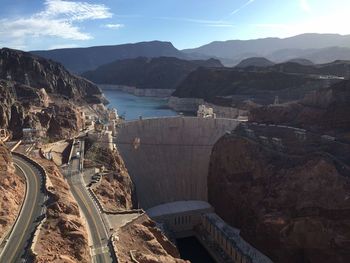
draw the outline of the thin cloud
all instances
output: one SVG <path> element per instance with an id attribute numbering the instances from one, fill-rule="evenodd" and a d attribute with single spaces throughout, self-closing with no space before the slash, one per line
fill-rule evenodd
<path id="1" fill-rule="evenodd" d="M 256 0 L 248 0 L 247 2 L 238 8 L 232 11 L 231 14 L 231 15 L 235 15 L 236 14 L 246 7 L 254 2 Z"/>
<path id="2" fill-rule="evenodd" d="M 227 25 L 227 22 L 226 22 L 222 20 L 214 20 L 198 19 L 182 17 L 155 17 L 155 19 L 168 20 L 177 21 L 194 23 L 199 24 L 203 24 L 209 26 L 218 25 L 216 26 L 224 25 L 222 26 Z"/>
<path id="3" fill-rule="evenodd" d="M 124 26 L 124 24 L 105 24 L 101 26 L 107 28 L 112 29 L 116 29 L 123 28 Z"/>
<path id="4" fill-rule="evenodd" d="M 235 26 L 231 24 L 207 24 L 208 27 L 217 27 L 221 28 L 219 27 L 224 28 L 234 28 Z"/>
<path id="5" fill-rule="evenodd" d="M 34 37 L 54 37 L 73 40 L 88 40 L 93 38 L 89 33 L 83 32 L 79 26 L 79 22 L 89 20 L 104 19 L 112 17 L 113 14 L 110 12 L 109 8 L 104 5 L 98 4 L 91 4 L 84 2 L 74 2 L 59 0 L 46 0 L 44 3 L 44 10 L 43 10 L 28 17 L 20 18 L 6 18 L 0 20 L 0 39 L 9 46 L 14 47 L 19 47 L 23 48 L 28 39 Z"/>

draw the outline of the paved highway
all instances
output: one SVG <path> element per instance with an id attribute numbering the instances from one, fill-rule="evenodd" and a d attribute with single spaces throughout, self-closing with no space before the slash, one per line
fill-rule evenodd
<path id="1" fill-rule="evenodd" d="M 21 210 L 16 222 L 0 256 L 0 262 L 4 263 L 21 262 L 21 257 L 25 254 L 25 250 L 32 239 L 36 225 L 39 224 L 38 217 L 43 214 L 43 211 L 45 199 L 45 194 L 43 193 L 41 188 L 42 184 L 42 177 L 39 171 L 31 164 L 24 159 L 14 155 L 13 158 L 18 174 L 26 178 L 26 196 Z"/>
<path id="2" fill-rule="evenodd" d="M 80 163 L 83 162 L 84 142 L 82 139 L 80 146 L 74 146 L 72 157 L 73 155 L 73 158 L 69 167 L 68 175 L 67 176 L 67 180 L 71 188 L 71 191 L 85 217 L 87 221 L 90 235 L 90 239 L 92 243 L 91 251 L 92 251 L 93 262 L 100 263 L 106 263 L 113 262 L 110 252 L 109 247 L 107 246 L 109 238 L 103 221 L 100 212 L 90 197 L 86 188 L 82 180 L 82 176 L 80 173 Z M 74 158 L 77 154 L 78 151 L 81 152 L 79 158 Z"/>

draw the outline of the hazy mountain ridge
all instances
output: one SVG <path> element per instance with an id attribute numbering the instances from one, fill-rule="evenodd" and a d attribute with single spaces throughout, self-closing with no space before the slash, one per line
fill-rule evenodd
<path id="1" fill-rule="evenodd" d="M 200 67 L 223 67 L 219 60 L 212 59 L 206 60 L 184 60 L 173 57 L 166 57 L 152 58 L 140 57 L 135 59 L 118 60 L 109 64 L 103 65 L 93 71 L 89 71 L 82 74 L 86 78 L 96 83 L 103 84 L 108 84 L 132 86 L 141 89 L 175 89 L 180 82 L 191 72 Z"/>
<path id="2" fill-rule="evenodd" d="M 308 92 L 322 88 L 327 87 L 332 84 L 340 81 L 342 77 L 350 78 L 350 61 L 336 61 L 331 63 L 309 66 L 291 62 L 283 63 L 265 67 L 253 66 L 249 66 L 245 68 L 220 68 L 216 69 L 210 68 L 200 68 L 190 73 L 188 77 L 181 82 L 173 94 L 174 97 L 185 98 L 201 98 L 208 102 L 229 106 L 233 104 L 238 104 L 246 100 L 251 100 L 259 104 L 269 104 L 273 103 L 276 95 L 283 102 L 302 99 Z"/>
<path id="3" fill-rule="evenodd" d="M 266 67 L 274 65 L 275 63 L 263 57 L 251 57 L 253 58 L 249 58 L 242 60 L 238 65 L 237 63 L 236 68 L 245 68 L 250 66 L 261 67 Z"/>
<path id="4" fill-rule="evenodd" d="M 249 40 L 239 40 L 217 41 L 202 46 L 197 48 L 181 50 L 186 54 L 190 54 L 194 53 L 221 58 L 230 59 L 232 64 L 230 65 L 235 65 L 245 58 L 262 56 L 275 62 L 282 62 L 296 58 L 305 58 L 310 60 L 315 63 L 324 63 L 339 59 L 349 59 L 346 57 L 350 56 L 350 35 L 326 34 L 311 34 L 304 34 L 282 39 L 280 38 L 268 38 Z"/>
<path id="5" fill-rule="evenodd" d="M 86 71 L 95 69 L 104 64 L 110 63 L 116 60 L 135 58 L 142 56 L 147 57 L 155 57 L 166 56 L 184 58 L 187 56 L 178 50 L 169 42 L 155 41 L 150 42 L 141 42 L 133 44 L 127 44 L 108 46 L 98 46 L 83 48 L 71 48 L 41 51 L 32 51 L 31 53 L 50 59 L 54 60 L 63 64 L 69 70 L 77 73 L 81 73 Z"/>

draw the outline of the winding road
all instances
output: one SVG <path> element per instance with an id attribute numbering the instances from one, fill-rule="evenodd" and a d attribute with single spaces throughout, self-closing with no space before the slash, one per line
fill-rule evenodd
<path id="1" fill-rule="evenodd" d="M 19 214 L 8 239 L 0 255 L 0 263 L 8 263 L 19 262 L 22 257 L 26 257 L 26 252 L 28 247 L 31 243 L 36 226 L 40 223 L 38 219 L 43 213 L 45 198 L 45 194 L 42 190 L 42 175 L 36 167 L 23 158 L 17 155 L 13 155 L 13 160 L 18 174 L 26 179 L 26 190 L 25 199 Z"/>
<path id="2" fill-rule="evenodd" d="M 84 142 L 82 139 L 80 146 L 82 154 L 80 154 L 80 158 L 73 158 L 71 162 L 70 168 L 68 172 L 67 179 L 68 184 L 70 185 L 71 191 L 79 206 L 86 219 L 88 226 L 90 235 L 90 239 L 92 244 L 91 249 L 92 254 L 93 262 L 100 263 L 109 263 L 113 262 L 111 255 L 110 250 L 108 246 L 109 237 L 104 224 L 101 213 L 96 206 L 89 195 L 87 190 L 82 180 L 82 176 L 80 173 L 80 163 L 83 162 Z M 72 156 L 76 156 L 78 149 L 73 145 L 74 148 Z"/>

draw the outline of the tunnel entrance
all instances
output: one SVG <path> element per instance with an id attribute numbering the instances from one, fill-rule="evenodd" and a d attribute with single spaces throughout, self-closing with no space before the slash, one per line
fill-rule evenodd
<path id="1" fill-rule="evenodd" d="M 191 263 L 215 263 L 215 261 L 210 255 L 207 250 L 203 247 L 196 237 L 192 236 L 192 237 L 181 238 L 176 240 L 178 249 L 180 253 L 180 255 L 182 259 L 191 261 Z"/>

